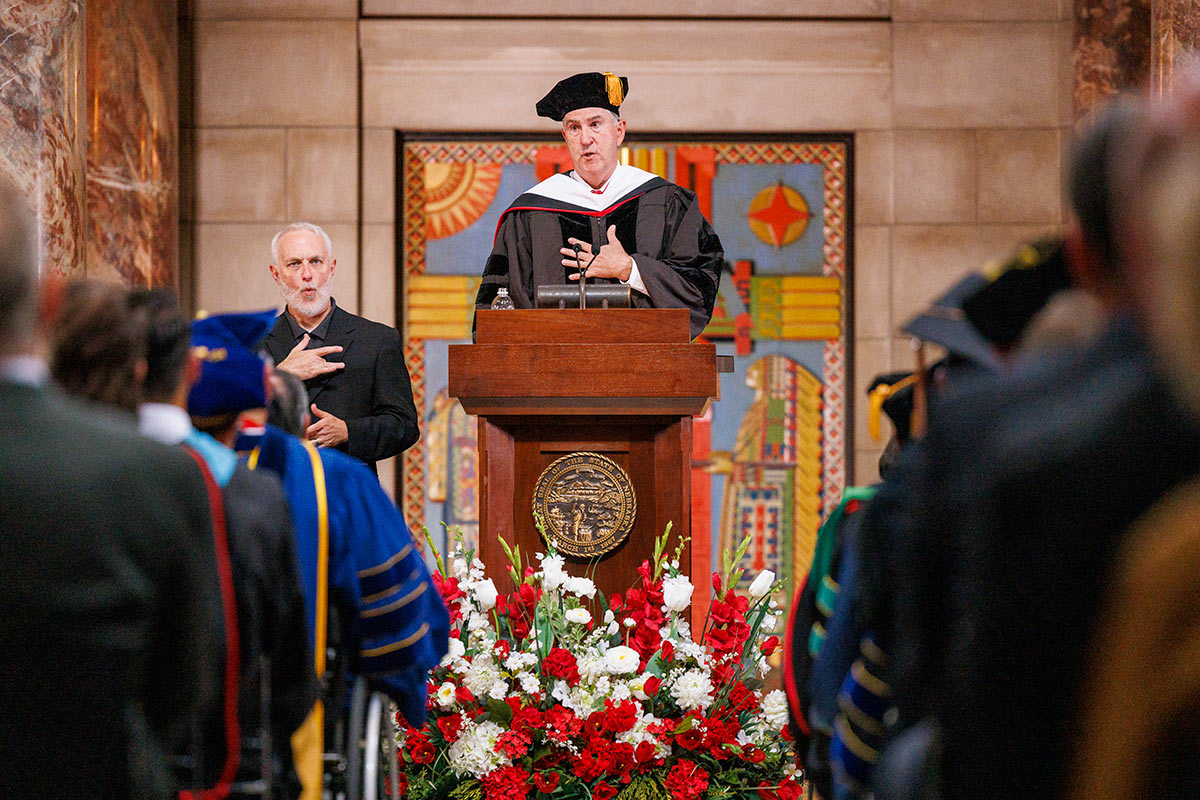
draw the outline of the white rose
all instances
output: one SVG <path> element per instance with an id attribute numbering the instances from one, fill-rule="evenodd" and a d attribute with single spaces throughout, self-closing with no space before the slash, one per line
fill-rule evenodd
<path id="1" fill-rule="evenodd" d="M 576 577 L 572 576 L 566 578 L 563 583 L 563 586 L 566 591 L 578 597 L 583 597 L 594 598 L 596 591 L 596 586 L 590 579 L 583 577 Z"/>
<path id="2" fill-rule="evenodd" d="M 547 591 L 552 591 L 557 589 L 562 586 L 567 577 L 563 570 L 565 561 L 562 556 L 555 555 L 544 558 L 541 563 L 543 575 L 543 588 Z"/>
<path id="3" fill-rule="evenodd" d="M 749 588 L 748 592 L 751 598 L 757 599 L 766 595 L 775 581 L 776 576 L 774 572 L 770 570 L 765 570 L 756 576 Z"/>
<path id="4" fill-rule="evenodd" d="M 474 590 L 475 595 L 482 609 L 489 610 L 496 606 L 498 592 L 492 580 L 488 578 L 475 583 Z"/>
<path id="5" fill-rule="evenodd" d="M 640 664 L 640 655 L 630 647 L 620 645 L 608 649 L 605 655 L 606 668 L 610 674 L 617 675 L 629 674 L 636 672 Z"/>
<path id="6" fill-rule="evenodd" d="M 449 682 L 444 682 L 438 689 L 436 693 L 436 700 L 442 709 L 449 709 L 456 703 L 455 686 Z"/>
<path id="7" fill-rule="evenodd" d="M 687 576 L 679 575 L 665 578 L 663 582 L 663 594 L 664 604 L 670 609 L 676 612 L 682 612 L 689 606 L 694 588 Z"/>
<path id="8" fill-rule="evenodd" d="M 591 621 L 591 614 L 585 608 L 574 608 L 566 610 L 565 617 L 569 622 L 580 624 L 586 624 Z"/>

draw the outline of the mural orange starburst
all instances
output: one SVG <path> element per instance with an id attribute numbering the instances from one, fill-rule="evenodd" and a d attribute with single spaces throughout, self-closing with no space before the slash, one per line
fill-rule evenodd
<path id="1" fill-rule="evenodd" d="M 762 241 L 777 248 L 783 247 L 798 239 L 807 227 L 810 217 L 809 207 L 804 199 L 795 189 L 778 183 L 759 192 L 752 201 L 746 218 L 754 234 Z"/>
<path id="2" fill-rule="evenodd" d="M 500 183 L 502 168 L 500 164 L 477 163 L 442 163 L 433 162 L 424 164 L 426 233 L 428 239 L 444 238 L 460 232 L 478 219 L 493 201 Z"/>

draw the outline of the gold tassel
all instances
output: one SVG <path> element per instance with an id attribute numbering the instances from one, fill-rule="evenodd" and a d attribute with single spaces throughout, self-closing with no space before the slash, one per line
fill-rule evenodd
<path id="1" fill-rule="evenodd" d="M 610 72 L 603 72 L 605 78 L 606 88 L 609 103 L 615 107 L 619 107 L 623 101 L 624 97 L 620 78 Z"/>
<path id="2" fill-rule="evenodd" d="M 891 385 L 883 384 L 877 385 L 868 395 L 868 431 L 874 441 L 880 441 L 881 435 L 881 415 L 883 403 L 894 394 L 917 381 L 917 376 L 913 374 Z"/>

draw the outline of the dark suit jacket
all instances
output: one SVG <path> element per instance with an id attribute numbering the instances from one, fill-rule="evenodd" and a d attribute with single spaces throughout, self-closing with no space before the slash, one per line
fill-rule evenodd
<path id="1" fill-rule="evenodd" d="M 305 381 L 310 403 L 344 420 L 348 428 L 349 441 L 338 448 L 365 462 L 374 470 L 376 461 L 394 456 L 413 445 L 419 438 L 418 416 L 414 404 L 410 380 L 397 331 L 391 327 L 356 316 L 334 305 L 324 346 L 341 345 L 344 351 L 329 358 L 346 364 L 342 369 Z M 263 345 L 277 364 L 281 362 L 296 345 L 288 320 L 281 314 Z M 323 345 L 310 341 L 309 349 Z"/>
<path id="2" fill-rule="evenodd" d="M 208 500 L 197 467 L 184 452 L 139 437 L 131 423 L 70 401 L 54 390 L 0 381 L 0 677 L 0 738 L 5 766 L 0 769 L 0 797 L 113 798 L 166 798 L 173 792 L 166 756 L 196 712 L 208 709 L 219 686 L 223 639 Z"/>

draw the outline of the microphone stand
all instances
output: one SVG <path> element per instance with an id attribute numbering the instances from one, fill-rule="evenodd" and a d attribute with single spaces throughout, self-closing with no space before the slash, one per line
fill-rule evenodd
<path id="1" fill-rule="evenodd" d="M 595 260 L 598 255 L 598 249 L 592 253 L 592 257 L 586 265 L 582 264 L 580 244 L 576 243 L 573 247 L 579 271 L 579 308 L 582 310 L 586 309 L 585 290 L 585 286 L 587 271 Z"/>

